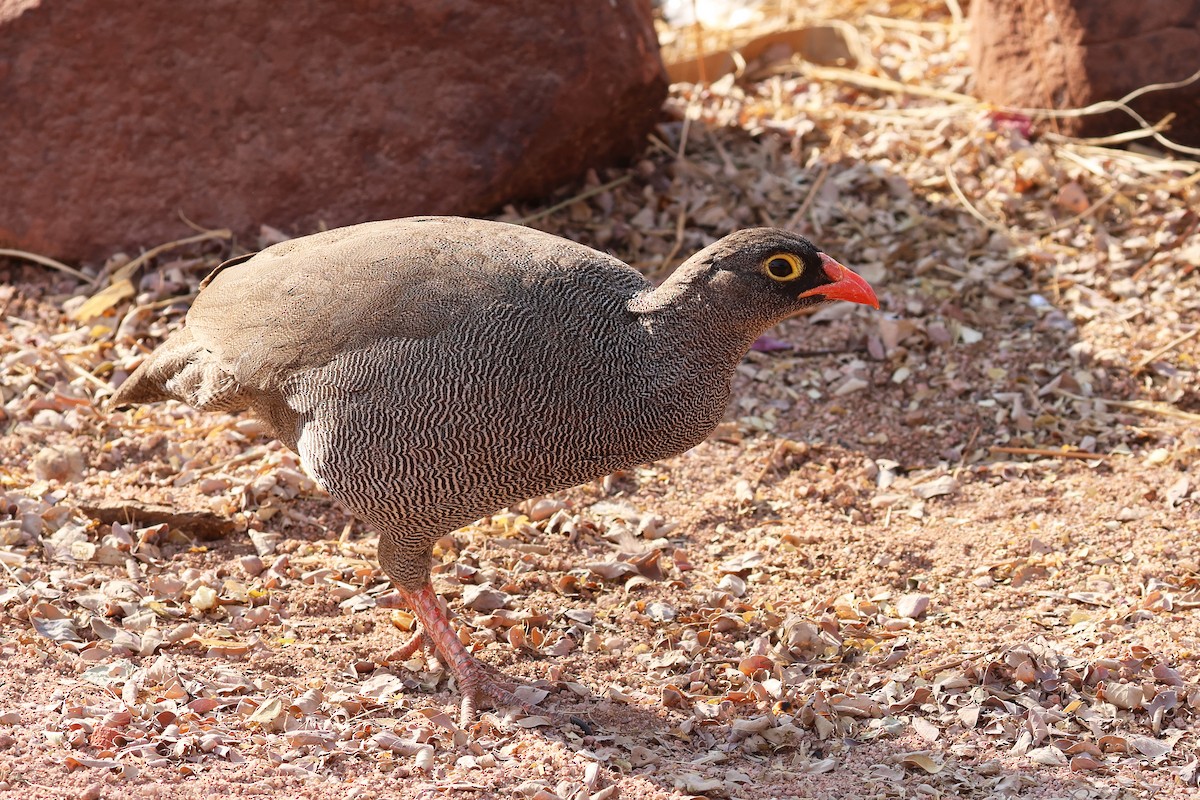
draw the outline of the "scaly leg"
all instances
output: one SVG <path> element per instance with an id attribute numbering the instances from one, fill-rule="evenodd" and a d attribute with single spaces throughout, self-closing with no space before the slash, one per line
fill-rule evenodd
<path id="1" fill-rule="evenodd" d="M 480 696 L 488 696 L 501 705 L 518 707 L 530 715 L 539 713 L 529 704 L 516 695 L 517 684 L 510 680 L 499 671 L 479 661 L 468 652 L 445 617 L 431 585 L 428 581 L 414 593 L 397 586 L 403 600 L 417 617 L 422 629 L 420 635 L 430 639 L 440 659 L 454 674 L 462 699 L 459 724 L 464 728 L 470 725 L 475 716 L 477 702 Z M 546 715 L 563 722 L 572 722 L 590 734 L 590 725 L 575 717 L 551 712 Z M 415 650 L 417 645 L 410 639 L 401 649 Z"/>

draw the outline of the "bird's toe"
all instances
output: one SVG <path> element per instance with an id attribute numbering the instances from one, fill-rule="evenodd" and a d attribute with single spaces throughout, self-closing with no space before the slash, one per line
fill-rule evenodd
<path id="1" fill-rule="evenodd" d="M 418 650 L 424 650 L 427 656 L 436 656 L 436 649 L 433 641 L 427 632 L 418 626 L 409 637 L 401 646 L 384 657 L 384 663 L 404 662 L 412 658 Z"/>

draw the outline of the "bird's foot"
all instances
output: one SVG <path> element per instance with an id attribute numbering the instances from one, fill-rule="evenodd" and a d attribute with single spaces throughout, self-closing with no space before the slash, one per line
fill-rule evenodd
<path id="1" fill-rule="evenodd" d="M 454 671 L 462 698 L 459 725 L 466 728 L 476 717 L 476 701 L 481 696 L 488 696 L 498 705 L 519 708 L 528 716 L 543 716 L 560 725 L 575 725 L 586 735 L 591 735 L 594 731 L 589 723 L 577 716 L 554 711 L 535 708 L 531 703 L 520 696 L 520 691 L 524 684 L 511 678 L 502 671 L 466 654 L 470 662 Z"/>
<path id="2" fill-rule="evenodd" d="M 406 655 L 411 656 L 426 638 L 440 659 L 454 674 L 461 697 L 459 727 L 468 727 L 475 718 L 478 699 L 484 696 L 491 698 L 498 705 L 518 707 L 527 714 L 547 716 L 556 722 L 575 724 L 586 733 L 591 733 L 591 726 L 577 717 L 556 712 L 540 711 L 517 694 L 521 685 L 497 669 L 480 661 L 470 654 L 447 620 L 431 585 L 427 582 L 415 592 L 399 589 L 402 598 L 417 617 L 422 628 L 396 652 L 408 651 Z"/>
<path id="3" fill-rule="evenodd" d="M 465 727 L 476 717 L 476 704 L 479 697 L 484 696 L 491 698 L 497 705 L 520 707 L 528 716 L 542 713 L 533 708 L 532 704 L 520 697 L 518 693 L 520 685 L 499 670 L 467 654 L 468 661 L 459 661 L 454 670 L 455 677 L 462 700 L 460 708 L 460 726 Z"/>

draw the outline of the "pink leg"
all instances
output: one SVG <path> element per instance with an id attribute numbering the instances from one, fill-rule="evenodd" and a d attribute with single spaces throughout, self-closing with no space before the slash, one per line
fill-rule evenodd
<path id="1" fill-rule="evenodd" d="M 430 583 L 426 583 L 414 593 L 398 587 L 401 597 L 418 619 L 422 628 L 420 635 L 429 638 L 439 657 L 454 674 L 462 697 L 459 725 L 466 728 L 475 717 L 476 705 L 479 696 L 488 696 L 501 705 L 519 707 L 530 715 L 539 713 L 515 694 L 517 685 L 497 670 L 479 661 L 468 652 L 450 625 L 443 612 Z M 586 723 L 576 718 L 550 712 L 548 716 L 579 725 L 586 732 L 591 732 Z M 414 653 L 417 645 L 410 639 L 401 649 L 411 649 Z"/>
<path id="2" fill-rule="evenodd" d="M 529 709 L 514 693 L 515 686 L 510 682 L 499 680 L 491 674 L 491 670 L 469 654 L 450 625 L 442 611 L 437 597 L 430 584 L 426 583 L 416 593 L 399 589 L 401 596 L 419 620 L 425 634 L 431 639 L 439 656 L 455 675 L 459 690 L 463 697 L 460 715 L 460 725 L 466 727 L 474 718 L 477 699 L 481 695 L 487 695 L 503 705 L 514 705 Z"/>

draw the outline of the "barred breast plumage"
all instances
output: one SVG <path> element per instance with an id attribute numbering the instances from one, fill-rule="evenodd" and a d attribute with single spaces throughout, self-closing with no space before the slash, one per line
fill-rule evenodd
<path id="1" fill-rule="evenodd" d="M 251 410 L 266 421 L 330 495 L 380 531 L 380 562 L 423 627 L 398 654 L 407 657 L 423 643 L 440 654 L 458 679 L 465 725 L 478 694 L 519 706 L 510 683 L 467 653 L 447 623 L 428 581 L 431 544 L 451 530 L 515 502 L 684 451 L 704 439 L 723 416 L 735 367 L 758 334 L 801 308 L 831 298 L 878 305 L 868 285 L 801 237 L 780 230 L 754 229 L 732 234 L 691 257 L 658 289 L 618 259 L 549 234 L 503 223 L 440 216 L 359 224 L 285 242 L 222 265 L 206 279 L 183 328 L 155 351 L 112 397 L 114 407 L 173 398 L 207 411 Z"/>

